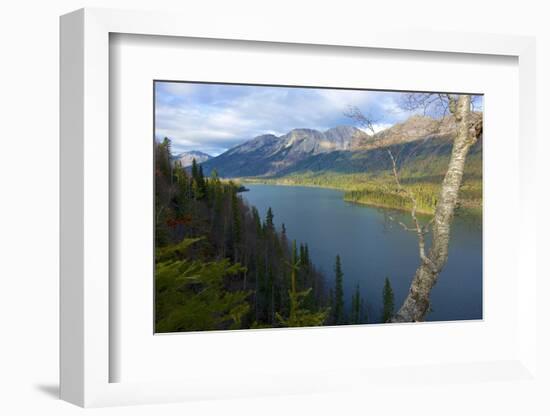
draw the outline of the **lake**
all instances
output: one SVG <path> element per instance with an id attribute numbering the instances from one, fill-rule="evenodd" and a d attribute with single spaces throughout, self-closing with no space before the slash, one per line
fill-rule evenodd
<path id="1" fill-rule="evenodd" d="M 343 201 L 343 191 L 311 187 L 246 184 L 250 191 L 239 194 L 251 205 L 256 206 L 264 219 L 268 208 L 272 207 L 276 228 L 281 231 L 281 223 L 285 224 L 289 240 L 308 244 L 311 258 L 316 267 L 324 273 L 330 287 L 334 280 L 334 263 L 337 253 L 341 256 L 344 277 L 345 307 L 349 310 L 356 285 L 360 285 L 361 295 L 367 303 L 369 322 L 379 322 L 382 305 L 382 293 L 385 276 L 389 278 L 394 292 L 396 309 L 400 306 L 407 294 L 412 278 L 419 263 L 416 234 L 404 230 L 397 224 L 388 219 L 386 210 Z M 448 262 L 431 294 L 432 310 L 427 317 L 427 321 L 482 319 L 482 235 L 481 218 L 472 216 L 459 217 L 453 223 Z M 392 212 L 392 216 L 405 222 L 410 218 L 409 214 Z"/>

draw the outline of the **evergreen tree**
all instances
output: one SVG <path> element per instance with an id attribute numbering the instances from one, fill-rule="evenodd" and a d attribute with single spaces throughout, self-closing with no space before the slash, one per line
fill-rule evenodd
<path id="1" fill-rule="evenodd" d="M 202 173 L 202 167 L 199 168 L 195 158 L 193 158 L 191 171 L 192 185 L 191 185 L 193 196 L 195 200 L 200 200 L 204 198 L 206 194 L 206 187 L 204 177 Z"/>
<path id="2" fill-rule="evenodd" d="M 171 170 L 170 157 L 171 159 L 171 141 L 166 136 L 162 142 L 159 146 L 159 156 L 156 161 L 157 163 L 157 167 L 165 176 L 169 177 Z"/>
<path id="3" fill-rule="evenodd" d="M 386 276 L 383 291 L 383 305 L 382 318 L 382 322 L 389 322 L 394 314 L 394 296 L 390 281 Z"/>
<path id="4" fill-rule="evenodd" d="M 222 203 L 223 195 L 223 186 L 220 180 L 216 170 L 214 169 L 211 174 L 211 178 L 210 181 L 213 195 L 212 199 L 214 202 L 215 209 L 220 212 Z"/>
<path id="5" fill-rule="evenodd" d="M 303 244 L 301 242 L 299 250 L 299 255 L 300 263 L 302 267 L 304 266 L 306 262 L 305 255 L 305 249 Z"/>
<path id="6" fill-rule="evenodd" d="M 255 225 L 256 233 L 260 237 L 262 233 L 262 226 L 259 213 L 256 207 L 254 205 L 251 209 L 252 217 L 254 225 Z"/>
<path id="7" fill-rule="evenodd" d="M 204 182 L 204 175 L 202 165 L 199 165 L 199 178 L 201 182 Z"/>
<path id="8" fill-rule="evenodd" d="M 242 227 L 241 214 L 239 208 L 238 201 L 238 197 L 235 191 L 232 195 L 231 205 L 232 207 L 232 234 L 233 252 L 234 260 L 239 262 L 239 251 L 238 249 L 242 239 Z"/>
<path id="9" fill-rule="evenodd" d="M 343 274 L 341 266 L 341 260 L 339 255 L 337 255 L 335 265 L 335 278 L 334 301 L 334 323 L 338 325 L 344 323 L 344 303 L 343 280 Z"/>
<path id="10" fill-rule="evenodd" d="M 266 214 L 266 222 L 265 220 L 266 229 L 272 231 L 274 230 L 274 223 L 273 221 L 274 217 L 273 212 L 271 207 L 269 207 Z"/>
<path id="11" fill-rule="evenodd" d="M 289 291 L 290 304 L 289 309 L 289 314 L 288 318 L 283 318 L 282 314 L 276 313 L 276 316 L 279 322 L 283 326 L 291 327 L 312 326 L 318 326 L 323 325 L 327 317 L 329 310 L 327 309 L 316 312 L 312 312 L 302 306 L 303 302 L 310 292 L 311 288 L 301 291 L 297 291 L 296 279 L 297 272 L 299 269 L 300 262 L 296 255 L 296 242 L 293 240 L 293 245 L 291 261 L 289 264 L 291 271 L 291 287 Z"/>
<path id="12" fill-rule="evenodd" d="M 324 277 L 311 263 L 307 244 L 303 244 L 299 254 L 296 245 L 289 244 L 286 235 L 286 226 L 282 226 L 280 232 L 274 228 L 273 209 L 268 210 L 263 224 L 256 208 L 245 204 L 238 195 L 239 185 L 228 181 L 222 181 L 214 170 L 206 180 L 199 164 L 195 160 L 188 170 L 172 159 L 170 152 L 170 141 L 155 142 L 155 212 L 156 278 L 155 323 L 157 332 L 220 329 L 323 325 L 329 312 L 325 308 L 327 300 L 323 285 Z M 301 266 L 308 272 L 300 277 L 297 268 Z M 294 264 L 294 268 L 288 268 L 289 263 Z"/>
<path id="13" fill-rule="evenodd" d="M 363 298 L 361 296 L 360 303 L 360 322 L 358 323 L 368 323 L 368 312 Z"/>
<path id="14" fill-rule="evenodd" d="M 207 183 L 203 173 L 203 170 L 202 165 L 199 165 L 198 176 L 198 183 L 201 193 L 203 197 L 207 195 Z"/>
<path id="15" fill-rule="evenodd" d="M 198 184 L 199 180 L 199 172 L 197 163 L 195 158 L 193 158 L 192 163 L 192 170 L 191 168 L 192 175 L 192 179 L 196 181 Z"/>
<path id="16" fill-rule="evenodd" d="M 155 326 L 157 332 L 168 332 L 215 329 L 237 329 L 241 327 L 243 317 L 249 312 L 249 305 L 246 300 L 249 294 L 243 291 L 227 292 L 224 288 L 224 280 L 226 276 L 235 275 L 242 271 L 242 266 L 235 264 L 231 265 L 228 259 L 214 262 L 207 262 L 185 258 L 191 246 L 202 239 L 185 239 L 179 244 L 163 247 L 156 250 L 156 258 L 155 289 L 156 293 L 155 310 Z"/>
<path id="17" fill-rule="evenodd" d="M 355 291 L 352 297 L 351 324 L 359 324 L 361 320 L 361 303 L 360 288 L 358 283 L 356 287 Z"/>
<path id="18" fill-rule="evenodd" d="M 311 260 L 310 260 L 308 244 L 306 243 L 304 246 L 304 251 L 305 263 L 309 266 L 311 264 Z"/>
<path id="19" fill-rule="evenodd" d="M 328 295 L 329 309 L 332 311 L 334 311 L 334 292 L 332 288 L 330 288 L 329 291 Z M 332 313 L 332 316 L 334 316 L 334 313 Z"/>

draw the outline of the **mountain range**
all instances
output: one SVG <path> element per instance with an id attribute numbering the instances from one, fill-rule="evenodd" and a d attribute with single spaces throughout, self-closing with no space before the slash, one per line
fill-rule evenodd
<path id="1" fill-rule="evenodd" d="M 190 167 L 194 158 L 198 164 L 211 160 L 212 156 L 206 153 L 200 151 L 196 151 L 192 150 L 194 151 L 189 151 L 178 154 L 174 158 L 175 161 L 179 161 L 183 167 Z"/>
<path id="2" fill-rule="evenodd" d="M 277 177 L 306 172 L 325 172 L 329 171 L 338 173 L 373 172 L 390 169 L 390 162 L 387 149 L 400 156 L 400 162 L 449 155 L 452 148 L 451 137 L 456 128 L 453 118 L 449 117 L 439 120 L 424 116 L 413 116 L 407 120 L 375 134 L 368 134 L 364 131 L 352 126 L 339 126 L 323 131 L 303 128 L 295 129 L 281 136 L 271 134 L 261 135 L 234 147 L 216 157 L 201 162 L 206 174 L 215 169 L 221 177 Z M 481 152 L 480 142 L 472 151 Z M 477 113 L 473 116 L 482 116 Z"/>

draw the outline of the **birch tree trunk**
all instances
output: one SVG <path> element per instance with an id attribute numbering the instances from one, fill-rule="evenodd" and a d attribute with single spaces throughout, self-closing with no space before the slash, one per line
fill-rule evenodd
<path id="1" fill-rule="evenodd" d="M 454 139 L 452 152 L 447 172 L 442 183 L 433 221 L 432 238 L 431 247 L 427 255 L 421 256 L 421 262 L 413 278 L 409 292 L 404 302 L 396 315 L 392 318 L 392 322 L 408 322 L 423 321 L 430 308 L 430 293 L 447 261 L 452 222 L 464 171 L 465 162 L 468 152 L 477 139 L 481 125 L 472 126 L 470 118 L 471 95 L 460 95 L 450 103 L 450 107 L 457 123 L 457 132 Z"/>

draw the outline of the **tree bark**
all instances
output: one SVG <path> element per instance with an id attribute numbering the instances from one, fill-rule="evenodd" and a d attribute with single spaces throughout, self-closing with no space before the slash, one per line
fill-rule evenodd
<path id="1" fill-rule="evenodd" d="M 442 183 L 433 221 L 432 242 L 429 252 L 426 256 L 421 256 L 421 262 L 415 273 L 408 295 L 396 315 L 392 318 L 392 322 L 410 322 L 423 321 L 430 308 L 430 293 L 447 261 L 452 222 L 464 171 L 465 161 L 470 148 L 475 142 L 481 128 L 480 124 L 472 127 L 470 117 L 471 96 L 467 95 L 460 95 L 450 107 L 453 113 L 458 126 L 447 172 Z"/>

